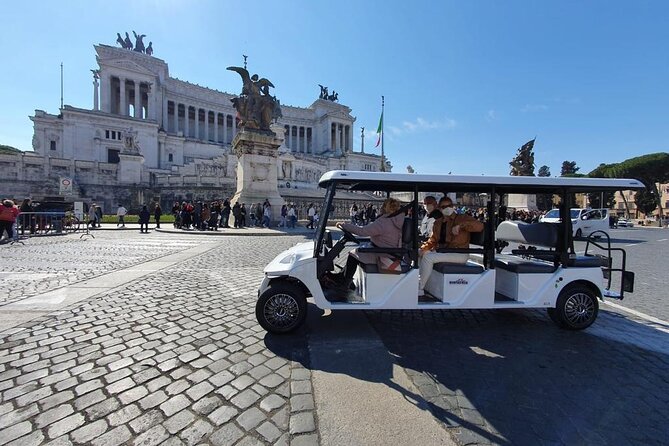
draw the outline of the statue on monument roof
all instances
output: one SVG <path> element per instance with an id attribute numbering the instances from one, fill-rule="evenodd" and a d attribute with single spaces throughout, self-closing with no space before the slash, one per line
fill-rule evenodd
<path id="1" fill-rule="evenodd" d="M 132 49 L 133 47 L 133 45 L 130 39 L 128 32 L 125 32 L 125 41 L 124 39 L 126 49 Z"/>
<path id="2" fill-rule="evenodd" d="M 251 77 L 245 68 L 231 66 L 226 70 L 235 71 L 241 76 L 243 83 L 242 91 L 239 97 L 230 99 L 238 113 L 240 118 L 240 127 L 264 132 L 271 133 L 270 124 L 281 116 L 280 104 L 276 97 L 271 95 L 269 88 L 274 86 L 267 78 L 260 78 L 256 73 Z"/>
<path id="3" fill-rule="evenodd" d="M 145 51 L 145 47 L 143 43 L 143 38 L 147 36 L 143 34 L 139 35 L 133 30 L 133 33 L 136 40 L 134 51 L 142 53 L 146 52 Z"/>
<path id="4" fill-rule="evenodd" d="M 145 53 L 150 56 L 152 56 L 153 52 L 152 42 L 150 41 L 148 46 L 146 48 Z"/>

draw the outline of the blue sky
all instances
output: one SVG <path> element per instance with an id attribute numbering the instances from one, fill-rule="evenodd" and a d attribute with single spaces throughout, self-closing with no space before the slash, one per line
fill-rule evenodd
<path id="1" fill-rule="evenodd" d="M 535 157 L 536 167 L 546 164 L 556 176 L 563 160 L 573 160 L 586 173 L 602 162 L 615 162 L 643 154 L 669 150 L 669 1 L 375 1 L 269 1 L 241 2 L 219 1 L 138 0 L 121 2 L 75 1 L 8 2 L 0 19 L 0 51 L 4 56 L 0 77 L 0 143 L 30 150 L 33 124 L 28 118 L 37 108 L 57 114 L 60 101 L 60 62 L 65 66 L 65 103 L 82 108 L 92 108 L 92 78 L 89 69 L 96 67 L 93 44 L 115 44 L 116 33 L 137 30 L 153 43 L 154 55 L 168 62 L 171 76 L 234 94 L 241 89 L 238 75 L 224 70 L 227 65 L 242 65 L 242 54 L 248 54 L 250 70 L 270 79 L 282 104 L 309 106 L 319 95 L 319 83 L 339 92 L 340 102 L 351 107 L 356 118 L 355 151 L 360 149 L 360 127 L 366 127 L 365 151 L 373 151 L 382 95 L 386 95 L 386 154 L 400 173 L 410 164 L 420 173 L 444 173 L 508 175 L 510 160 L 522 144 L 536 136 Z"/>

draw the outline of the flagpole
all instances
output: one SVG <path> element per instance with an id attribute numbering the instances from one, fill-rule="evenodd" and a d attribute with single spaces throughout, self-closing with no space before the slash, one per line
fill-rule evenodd
<path id="1" fill-rule="evenodd" d="M 385 119 L 384 112 L 384 97 L 382 94 L 382 108 L 381 135 L 381 144 L 382 148 L 381 155 L 381 172 L 385 172 L 384 146 L 384 123 Z"/>
<path id="2" fill-rule="evenodd" d="M 60 68 L 60 74 L 61 86 L 60 84 L 61 89 L 60 108 L 62 111 L 63 107 L 63 64 L 61 61 Z"/>

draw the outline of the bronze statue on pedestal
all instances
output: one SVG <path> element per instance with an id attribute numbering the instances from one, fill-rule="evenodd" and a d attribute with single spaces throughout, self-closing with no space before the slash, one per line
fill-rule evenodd
<path id="1" fill-rule="evenodd" d="M 231 99 L 234 107 L 238 112 L 240 120 L 240 127 L 247 129 L 271 133 L 270 124 L 282 116 L 279 102 L 275 96 L 270 95 L 269 88 L 274 86 L 267 78 L 261 78 L 256 74 L 250 77 L 248 72 L 244 67 L 227 67 L 228 70 L 237 72 L 242 77 L 243 85 L 242 91 L 239 97 Z"/>

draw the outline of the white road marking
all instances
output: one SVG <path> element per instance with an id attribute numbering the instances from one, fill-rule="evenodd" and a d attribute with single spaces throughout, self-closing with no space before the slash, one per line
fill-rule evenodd
<path id="1" fill-rule="evenodd" d="M 631 244 L 624 245 L 627 247 L 639 245 L 641 243 L 633 243 Z"/>
<path id="2" fill-rule="evenodd" d="M 664 238 L 666 239 L 662 239 L 656 240 L 659 242 L 665 241 L 669 240 L 669 239 L 668 239 Z"/>
<path id="3" fill-rule="evenodd" d="M 652 322 L 656 324 L 663 325 L 669 328 L 669 322 L 660 319 L 632 309 L 626 307 L 606 300 L 602 303 L 617 309 L 634 315 L 645 320 Z"/>

